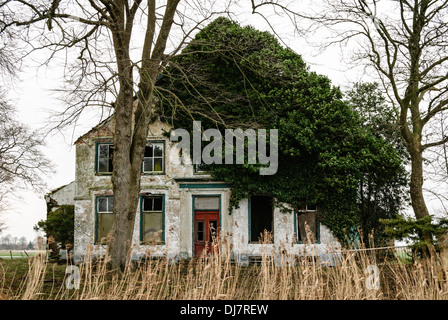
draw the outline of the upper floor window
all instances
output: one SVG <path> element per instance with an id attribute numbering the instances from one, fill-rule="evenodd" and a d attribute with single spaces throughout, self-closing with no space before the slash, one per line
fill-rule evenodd
<path id="1" fill-rule="evenodd" d="M 165 170 L 165 146 L 164 142 L 151 142 L 146 145 L 145 150 L 142 166 L 142 172 L 147 173 L 163 173 Z M 96 173 L 105 174 L 103 173 L 111 174 L 113 171 L 113 163 L 112 161 L 113 157 L 114 147 L 112 143 L 108 143 L 98 143 L 96 147 Z"/>
<path id="2" fill-rule="evenodd" d="M 143 162 L 143 169 L 142 169 L 144 173 L 163 173 L 165 170 L 164 162 L 165 152 L 165 148 L 164 142 L 151 142 L 146 145 Z"/>
<path id="3" fill-rule="evenodd" d="M 113 165 L 112 161 L 113 155 L 113 144 L 109 143 L 99 143 L 97 146 L 97 163 L 96 170 L 97 168 L 97 173 L 112 173 L 113 169 Z"/>

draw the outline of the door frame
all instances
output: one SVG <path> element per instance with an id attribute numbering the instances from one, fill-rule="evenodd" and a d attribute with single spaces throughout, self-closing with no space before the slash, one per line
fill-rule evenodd
<path id="1" fill-rule="evenodd" d="M 192 216 L 191 214 L 192 220 L 192 227 L 191 231 L 192 243 L 192 257 L 195 257 L 195 208 L 195 198 L 204 197 L 218 197 L 219 199 L 219 207 L 217 211 L 219 212 L 219 216 L 218 227 L 220 231 L 219 234 L 219 238 L 222 230 L 222 215 L 221 217 L 222 207 L 221 194 L 208 194 L 202 193 L 200 194 L 192 194 Z M 213 211 L 211 210 L 203 210 L 206 211 Z"/>

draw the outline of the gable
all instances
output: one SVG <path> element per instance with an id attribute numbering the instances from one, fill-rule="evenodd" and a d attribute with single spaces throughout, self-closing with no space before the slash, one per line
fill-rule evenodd
<path id="1" fill-rule="evenodd" d="M 78 144 L 86 141 L 87 140 L 103 137 L 109 137 L 113 136 L 113 132 L 115 131 L 115 123 L 114 118 L 113 116 L 109 116 L 109 117 L 102 121 L 97 125 L 81 136 L 76 140 L 74 144 Z"/>

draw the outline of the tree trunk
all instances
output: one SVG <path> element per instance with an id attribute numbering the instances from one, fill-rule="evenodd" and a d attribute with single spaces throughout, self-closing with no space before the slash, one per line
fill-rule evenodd
<path id="1" fill-rule="evenodd" d="M 414 141 L 414 143 L 410 146 L 409 150 L 411 158 L 411 167 L 410 190 L 411 202 L 414 213 L 417 220 L 430 216 L 429 212 L 427 208 L 423 194 L 423 162 L 422 149 L 420 143 Z M 432 262 L 436 257 L 436 252 L 433 243 L 432 237 L 433 235 L 429 232 L 424 232 L 422 236 L 425 243 L 425 249 L 431 258 Z"/>
<path id="2" fill-rule="evenodd" d="M 108 245 L 109 254 L 111 259 L 111 269 L 124 268 L 132 240 L 136 209 L 137 209 L 139 181 L 135 181 L 131 165 L 131 158 L 132 124 L 133 100 L 132 88 L 128 86 L 123 88 L 120 92 L 115 109 L 115 122 L 114 143 L 113 166 L 113 173 L 112 180 L 114 195 L 114 223 Z"/>
<path id="3" fill-rule="evenodd" d="M 440 249 L 440 258 L 442 262 L 442 264 L 445 270 L 448 271 L 448 232 L 444 232 L 439 236 L 438 240 L 438 244 Z M 443 153 L 445 165 L 446 175 L 448 178 L 448 155 L 446 143 L 442 145 L 443 149 Z M 443 123 L 441 127 L 442 131 L 441 132 L 442 136 L 446 136 L 445 135 L 443 128 L 444 128 Z"/>
<path id="4" fill-rule="evenodd" d="M 430 215 L 427 208 L 425 202 L 423 195 L 423 176 L 422 153 L 417 147 L 411 148 L 411 163 L 412 167 L 411 171 L 410 188 L 410 193 L 412 205 L 416 218 L 420 219 Z"/>

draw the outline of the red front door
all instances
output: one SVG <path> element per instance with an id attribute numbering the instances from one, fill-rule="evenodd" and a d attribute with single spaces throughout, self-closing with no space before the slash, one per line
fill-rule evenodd
<path id="1" fill-rule="evenodd" d="M 205 252 L 210 254 L 214 252 L 213 240 L 217 238 L 219 226 L 219 211 L 205 211 L 197 212 L 196 210 L 194 221 L 194 253 L 196 257 L 201 256 L 204 250 L 206 250 Z"/>

